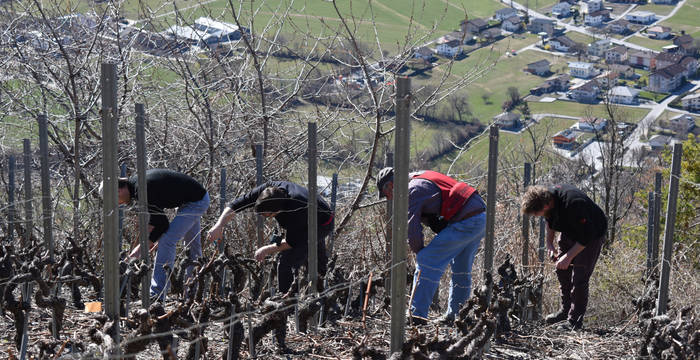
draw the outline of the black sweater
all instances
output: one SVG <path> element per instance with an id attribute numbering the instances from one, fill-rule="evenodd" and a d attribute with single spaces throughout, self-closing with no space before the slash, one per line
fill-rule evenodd
<path id="1" fill-rule="evenodd" d="M 238 198 L 232 201 L 229 207 L 236 212 L 253 206 L 264 189 L 271 187 L 277 187 L 286 190 L 288 196 L 288 200 L 283 202 L 281 208 L 276 211 L 281 211 L 275 217 L 281 228 L 286 231 L 286 241 L 291 247 L 304 246 L 307 244 L 308 234 L 308 212 L 307 208 L 308 200 L 308 192 L 307 188 L 301 186 L 287 181 L 270 181 L 253 189 L 249 192 Z M 329 205 L 319 196 L 317 203 L 317 218 L 319 233 L 326 232 L 330 227 L 332 216 Z"/>
<path id="2" fill-rule="evenodd" d="M 177 208 L 187 203 L 199 201 L 203 198 L 207 191 L 198 181 L 188 175 L 167 169 L 151 169 L 146 171 L 147 183 L 148 206 L 150 217 L 149 224 L 154 227 L 149 236 L 150 241 L 156 242 L 162 234 L 166 232 L 169 226 L 169 222 L 162 209 Z M 131 199 L 138 199 L 138 177 L 135 175 L 129 178 L 127 186 L 131 195 Z"/>
<path id="3" fill-rule="evenodd" d="M 552 186 L 549 190 L 554 196 L 554 206 L 547 215 L 546 219 L 549 225 L 553 230 L 561 232 L 578 243 L 585 246 L 590 242 L 603 236 L 607 229 L 607 219 L 602 209 L 595 204 L 590 198 L 581 191 L 570 185 L 563 184 Z"/>

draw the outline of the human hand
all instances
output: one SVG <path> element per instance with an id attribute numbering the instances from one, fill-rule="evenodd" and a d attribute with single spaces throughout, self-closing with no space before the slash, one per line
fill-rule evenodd
<path id="1" fill-rule="evenodd" d="M 267 257 L 267 255 L 269 255 L 271 245 L 266 245 L 268 246 L 263 246 L 257 249 L 254 256 L 257 261 L 260 262 L 264 261 L 265 257 Z"/>
<path id="2" fill-rule="evenodd" d="M 548 254 L 550 259 L 555 262 L 557 261 L 557 253 L 552 243 L 551 242 L 547 242 L 546 246 L 548 250 Z"/>
<path id="3" fill-rule="evenodd" d="M 565 270 L 570 266 L 571 262 L 571 258 L 565 254 L 565 255 L 560 258 L 556 263 L 556 268 L 559 270 Z"/>
<path id="4" fill-rule="evenodd" d="M 140 246 L 138 245 L 136 245 L 133 249 L 129 255 L 129 260 L 135 259 L 139 257 L 140 253 Z"/>
<path id="5" fill-rule="evenodd" d="M 217 242 L 222 236 L 223 232 L 223 227 L 218 225 L 214 225 L 208 232 L 207 237 L 207 241 L 213 242 Z"/>

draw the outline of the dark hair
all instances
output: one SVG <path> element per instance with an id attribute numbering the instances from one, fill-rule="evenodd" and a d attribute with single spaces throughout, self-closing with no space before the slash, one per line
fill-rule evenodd
<path id="1" fill-rule="evenodd" d="M 547 187 L 539 185 L 534 185 L 527 188 L 525 193 L 522 198 L 521 206 L 521 210 L 523 214 L 533 214 L 540 211 L 548 204 L 554 199 L 554 197 Z"/>
<path id="2" fill-rule="evenodd" d="M 267 187 L 262 191 L 258 197 L 254 206 L 254 210 L 259 213 L 270 212 L 275 212 L 283 210 L 283 205 L 288 197 L 288 195 L 285 189 L 277 187 Z"/>
<path id="3" fill-rule="evenodd" d="M 128 187 L 128 181 L 129 179 L 125 177 L 123 178 L 119 177 L 121 178 L 118 178 L 118 188 Z"/>
<path id="4" fill-rule="evenodd" d="M 393 182 L 394 169 L 391 167 L 386 167 L 381 169 L 377 175 L 376 179 L 376 183 L 378 194 L 378 198 L 380 199 L 384 197 L 383 191 L 383 187 L 389 182 Z"/>

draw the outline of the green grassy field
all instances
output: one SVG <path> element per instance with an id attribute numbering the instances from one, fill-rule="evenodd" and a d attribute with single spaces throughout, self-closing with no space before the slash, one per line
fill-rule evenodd
<path id="1" fill-rule="evenodd" d="M 572 116 L 584 116 L 589 115 L 607 118 L 609 117 L 604 105 L 600 104 L 595 105 L 591 105 L 565 101 L 556 101 L 551 103 L 529 102 L 530 110 L 532 114 L 545 113 Z M 636 123 L 642 119 L 649 111 L 648 109 L 629 107 L 618 107 L 621 111 L 622 119 L 619 120 Z"/>
<path id="2" fill-rule="evenodd" d="M 517 163 L 522 163 L 526 158 L 521 154 L 532 152 L 533 148 L 532 142 L 527 134 L 523 133 L 517 134 L 501 131 L 499 135 L 499 142 L 498 146 L 499 152 L 499 157 L 508 156 Z M 577 122 L 571 119 L 553 118 L 548 117 L 542 119 L 536 124 L 532 125 L 531 129 L 538 139 L 542 139 L 542 137 L 550 137 L 556 133 L 573 125 Z M 461 161 L 469 163 L 475 163 L 488 158 L 488 151 L 489 145 L 488 132 L 472 142 L 468 151 L 460 157 Z M 547 142 L 547 147 L 551 147 L 550 142 Z"/>
<path id="3" fill-rule="evenodd" d="M 662 47 L 673 44 L 673 40 L 661 40 L 651 39 L 646 37 L 640 36 L 631 36 L 627 41 L 631 43 L 643 46 L 650 49 L 658 51 L 662 51 Z"/>
<path id="4" fill-rule="evenodd" d="M 662 23 L 660 25 L 668 26 L 672 28 L 674 32 L 679 32 L 683 29 L 687 33 L 697 38 L 700 34 L 700 15 L 700 0 L 687 0 L 681 9 L 673 16 Z"/>
<path id="5" fill-rule="evenodd" d="M 653 12 L 657 15 L 659 16 L 663 16 L 667 15 L 674 9 L 675 5 L 653 4 L 645 4 L 647 5 L 642 5 L 635 8 L 634 11 L 649 11 Z"/>
<path id="6" fill-rule="evenodd" d="M 489 123 L 492 117 L 502 112 L 501 105 L 506 98 L 508 88 L 512 86 L 517 87 L 522 97 L 529 93 L 529 89 L 538 85 L 543 82 L 545 78 L 530 74 L 523 71 L 527 64 L 542 59 L 546 59 L 553 63 L 552 69 L 559 68 L 565 64 L 565 59 L 536 51 L 525 51 L 513 56 L 501 56 L 502 52 L 507 48 L 512 47 L 513 43 L 507 44 L 506 38 L 493 48 L 483 48 L 472 53 L 465 59 L 455 62 L 450 69 L 445 65 L 431 71 L 432 77 L 423 79 L 412 79 L 418 86 L 432 84 L 444 71 L 451 71 L 451 77 L 456 78 L 470 74 L 477 78 L 465 89 L 468 93 L 470 106 L 473 114 L 484 124 Z M 528 41 L 537 42 L 536 36 L 527 36 Z M 483 100 L 482 95 L 488 95 L 488 101 Z"/>
<path id="7" fill-rule="evenodd" d="M 535 9 L 539 11 L 542 10 L 550 10 L 552 6 L 553 6 L 560 1 L 557 0 L 536 0 L 532 2 L 530 2 L 527 4 L 533 8 L 531 9 Z"/>
<path id="8" fill-rule="evenodd" d="M 576 42 L 587 44 L 594 42 L 596 40 L 594 37 L 581 33 L 574 31 L 570 31 L 564 34 L 572 40 Z"/>
<path id="9" fill-rule="evenodd" d="M 467 16 L 471 18 L 486 18 L 492 16 L 494 12 L 504 6 L 495 1 L 443 0 L 439 1 L 409 0 L 379 0 L 371 2 L 361 1 L 337 1 L 338 11 L 346 20 L 349 28 L 356 33 L 357 39 L 365 42 L 376 43 L 378 38 L 384 47 L 390 47 L 390 51 L 395 50 L 396 44 L 414 44 L 423 43 L 458 28 L 461 21 Z M 282 34 L 322 34 L 330 38 L 339 30 L 345 31 L 332 2 L 315 0 L 292 1 L 288 0 L 256 0 L 243 3 L 235 9 L 243 26 L 252 26 L 255 33 L 260 33 L 266 28 L 276 29 L 282 27 Z M 216 0 L 200 6 L 184 1 L 175 1 L 181 23 L 186 24 L 190 23 L 200 16 L 206 16 L 233 23 L 233 12 L 227 0 Z M 142 1 L 128 0 L 122 7 L 123 15 L 129 18 L 139 19 L 143 18 L 142 7 L 163 23 L 155 25 L 162 29 L 174 23 L 175 15 L 173 4 L 152 0 Z"/>

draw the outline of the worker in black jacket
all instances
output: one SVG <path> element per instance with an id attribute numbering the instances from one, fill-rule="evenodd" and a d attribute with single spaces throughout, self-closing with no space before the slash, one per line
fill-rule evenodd
<path id="1" fill-rule="evenodd" d="M 161 300 L 165 299 L 169 286 L 168 275 L 163 266 L 167 266 L 172 270 L 176 254 L 176 244 L 184 238 L 189 259 L 195 260 L 202 256 L 201 241 L 201 218 L 208 208 L 210 203 L 208 192 L 197 180 L 185 174 L 167 169 L 151 169 L 146 171 L 147 195 L 147 203 L 149 214 L 149 239 L 151 251 L 157 248 L 156 258 L 154 264 L 150 290 L 151 296 Z M 135 175 L 128 178 L 119 178 L 118 183 L 118 196 L 119 204 L 127 204 L 138 198 L 138 179 Z M 176 215 L 170 223 L 163 210 L 177 208 Z M 136 244 L 129 257 L 138 257 L 141 246 Z M 193 268 L 188 267 L 186 274 L 188 278 Z"/>
<path id="2" fill-rule="evenodd" d="M 560 284 L 562 305 L 561 310 L 546 317 L 545 322 L 552 324 L 569 320 L 561 326 L 568 329 L 577 329 L 581 328 L 589 297 L 589 281 L 600 253 L 607 229 L 607 219 L 603 211 L 587 196 L 581 191 L 571 185 L 558 185 L 547 187 L 537 185 L 529 187 L 523 197 L 521 209 L 524 214 L 544 217 L 547 223 L 546 244 L 550 258 L 556 262 L 556 273 Z M 557 232 L 561 233 L 558 243 L 558 254 L 554 247 L 553 241 Z"/>
<path id="3" fill-rule="evenodd" d="M 232 220 L 236 213 L 253 206 L 255 212 L 267 217 L 274 217 L 282 229 L 286 231 L 286 236 L 273 236 L 271 244 L 258 248 L 255 253 L 255 257 L 259 262 L 269 255 L 279 253 L 279 259 L 277 268 L 278 280 L 278 290 L 284 294 L 288 291 L 293 281 L 294 273 L 307 262 L 308 252 L 308 191 L 305 187 L 286 181 L 269 181 L 234 200 L 223 212 L 216 223 L 208 232 L 208 240 L 217 241 L 222 235 L 224 226 Z M 319 197 L 317 202 L 318 230 L 318 273 L 325 276 L 327 259 L 324 239 L 332 229 L 333 215 L 328 204 Z"/>

